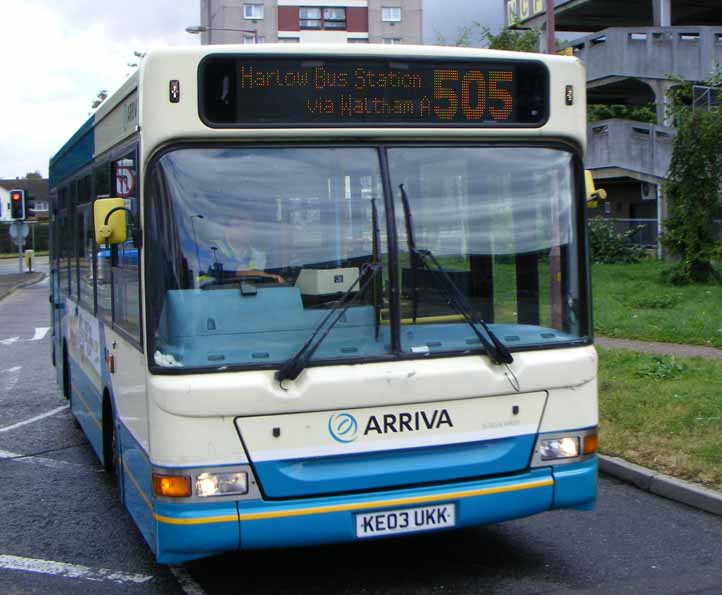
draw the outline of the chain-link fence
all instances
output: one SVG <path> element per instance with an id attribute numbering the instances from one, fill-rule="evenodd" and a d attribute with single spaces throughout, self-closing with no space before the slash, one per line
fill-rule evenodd
<path id="1" fill-rule="evenodd" d="M 28 234 L 23 243 L 22 250 L 32 249 L 36 252 L 43 252 L 48 250 L 49 238 L 49 226 L 47 222 L 24 221 L 28 229 Z M 15 254 L 18 250 L 17 244 L 11 235 L 11 224 L 6 222 L 0 222 L 0 254 Z"/>

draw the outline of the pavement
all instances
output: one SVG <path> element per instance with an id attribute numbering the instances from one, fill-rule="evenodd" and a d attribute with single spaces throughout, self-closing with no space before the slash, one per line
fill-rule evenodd
<path id="1" fill-rule="evenodd" d="M 709 359 L 718 359 L 722 360 L 722 350 L 717 348 L 684 344 L 654 342 L 600 337 L 595 337 L 595 343 L 600 346 L 609 349 L 626 349 L 654 355 L 671 355 L 685 357 L 701 357 Z"/>
<path id="2" fill-rule="evenodd" d="M 44 278 L 49 272 L 48 256 L 39 256 L 33 259 L 33 273 L 26 272 L 20 273 L 17 258 L 6 258 L 0 259 L 0 301 L 16 290 L 36 283 Z"/>
<path id="3" fill-rule="evenodd" d="M 0 274 L 0 300 L 6 297 L 14 291 L 19 288 L 34 284 L 42 279 L 46 274 L 42 272 L 33 272 L 31 273 L 20 273 Z"/>

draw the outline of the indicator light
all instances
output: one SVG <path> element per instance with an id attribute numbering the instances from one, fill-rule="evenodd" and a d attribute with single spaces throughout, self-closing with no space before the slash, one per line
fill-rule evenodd
<path id="1" fill-rule="evenodd" d="M 189 497 L 192 495 L 191 486 L 191 478 L 188 476 L 180 476 L 164 475 L 153 473 L 152 476 L 153 490 L 155 495 L 159 496 L 175 498 L 184 497 Z"/>

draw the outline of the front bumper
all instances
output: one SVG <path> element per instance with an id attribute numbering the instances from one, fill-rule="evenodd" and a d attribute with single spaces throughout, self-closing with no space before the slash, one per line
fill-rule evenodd
<path id="1" fill-rule="evenodd" d="M 277 501 L 231 501 L 213 504 L 180 504 L 156 502 L 154 507 L 156 526 L 156 556 L 160 563 L 176 563 L 233 550 L 310 545 L 356 540 L 355 513 L 447 503 L 456 504 L 456 527 L 480 525 L 523 517 L 556 508 L 592 509 L 596 496 L 597 460 L 595 456 L 580 463 L 541 468 L 506 477 L 369 493 Z"/>

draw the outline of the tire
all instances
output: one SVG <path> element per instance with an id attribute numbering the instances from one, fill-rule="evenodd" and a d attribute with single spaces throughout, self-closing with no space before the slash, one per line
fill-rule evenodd
<path id="1" fill-rule="evenodd" d="M 104 399 L 103 416 L 103 463 L 105 471 L 113 478 L 119 479 L 121 459 L 119 443 L 116 430 L 116 423 L 114 410 L 107 392 Z"/>
<path id="2" fill-rule="evenodd" d="M 82 429 L 78 420 L 72 412 L 72 388 L 71 375 L 67 351 L 67 347 L 64 343 L 63 348 L 63 366 L 62 370 L 63 378 L 63 384 L 62 388 L 64 397 L 70 402 L 71 418 L 75 427 L 79 429 Z"/>

